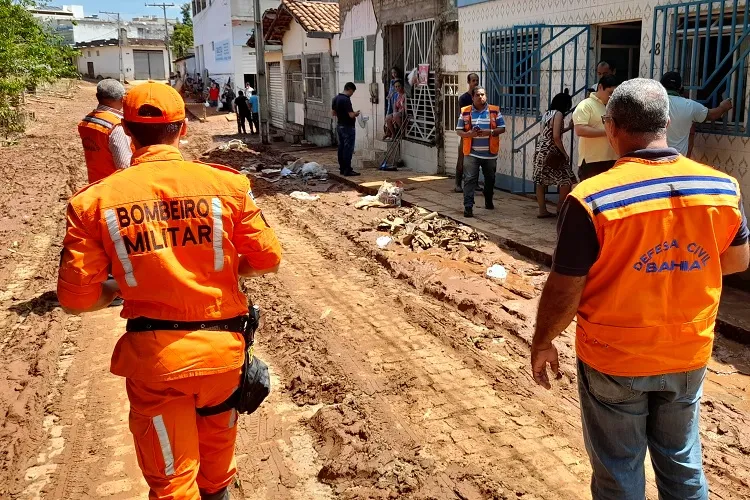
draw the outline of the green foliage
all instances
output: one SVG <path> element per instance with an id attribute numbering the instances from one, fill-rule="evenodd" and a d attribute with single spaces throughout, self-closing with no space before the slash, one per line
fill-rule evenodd
<path id="1" fill-rule="evenodd" d="M 9 124 L 18 113 L 17 108 L 20 94 L 25 90 L 33 90 L 40 84 L 52 82 L 60 78 L 77 76 L 76 69 L 73 63 L 76 51 L 62 43 L 62 39 L 38 22 L 26 8 L 35 4 L 29 0 L 0 0 L 0 132 L 8 133 L 10 128 L 15 128 Z"/>
<path id="2" fill-rule="evenodd" d="M 172 51 L 175 58 L 183 57 L 188 54 L 188 50 L 193 47 L 193 24 L 191 14 L 191 6 L 189 2 L 181 6 L 182 22 L 178 22 L 175 26 L 171 41 L 172 43 Z"/>

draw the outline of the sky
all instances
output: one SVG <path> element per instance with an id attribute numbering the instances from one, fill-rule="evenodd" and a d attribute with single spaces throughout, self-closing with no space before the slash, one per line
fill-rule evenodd
<path id="1" fill-rule="evenodd" d="M 167 8 L 167 17 L 171 19 L 178 18 L 180 14 L 179 6 L 187 0 L 87 0 L 54 0 L 49 2 L 49 5 L 59 6 L 66 5 L 83 5 L 85 15 L 88 16 L 98 14 L 100 10 L 112 12 L 120 12 L 123 19 L 129 19 L 144 15 L 157 15 L 161 17 L 163 14 L 162 8 L 152 7 L 146 7 L 145 3 L 174 3 L 175 7 Z"/>

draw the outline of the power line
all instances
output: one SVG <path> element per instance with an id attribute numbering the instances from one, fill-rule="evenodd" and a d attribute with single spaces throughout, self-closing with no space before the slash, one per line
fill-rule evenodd
<path id="1" fill-rule="evenodd" d="M 168 54 L 169 69 L 170 77 L 172 73 L 172 64 L 171 47 L 168 22 L 166 14 L 166 8 L 176 6 L 173 4 L 160 3 L 162 4 L 145 4 L 146 7 L 161 7 L 163 11 L 164 21 L 166 34 L 165 35 L 165 42 Z"/>

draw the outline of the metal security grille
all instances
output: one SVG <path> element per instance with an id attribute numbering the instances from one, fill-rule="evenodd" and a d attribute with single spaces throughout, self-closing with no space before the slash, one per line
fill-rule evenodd
<path id="1" fill-rule="evenodd" d="M 407 111 L 410 115 L 410 121 L 406 133 L 406 138 L 431 144 L 435 143 L 436 135 L 436 91 L 433 48 L 436 22 L 432 19 L 406 23 L 404 25 L 404 39 L 405 43 L 404 60 L 405 71 L 410 71 L 422 64 L 430 64 L 430 69 L 427 85 L 416 85 L 412 88 L 411 95 L 407 95 Z"/>
<path id="2" fill-rule="evenodd" d="M 269 101 L 270 121 L 272 125 L 278 129 L 283 130 L 285 126 L 286 116 L 286 107 L 284 99 L 284 89 L 281 70 L 281 64 L 277 62 L 268 64 Z"/>
<path id="3" fill-rule="evenodd" d="M 553 97 L 567 88 L 575 103 L 584 98 L 588 82 L 591 77 L 589 51 L 591 44 L 590 29 L 588 25 L 542 25 L 517 26 L 489 31 L 481 33 L 481 44 L 480 77 L 488 92 L 488 101 L 492 104 L 499 104 L 505 117 L 512 147 L 510 157 L 510 184 L 500 186 L 516 193 L 526 193 L 534 190 L 531 181 L 533 155 L 538 141 L 541 121 L 541 111 L 547 108 Z M 573 150 L 573 142 L 571 133 L 571 153 Z"/>
<path id="4" fill-rule="evenodd" d="M 302 72 L 286 72 L 286 97 L 287 103 L 297 103 L 301 104 L 304 103 L 304 86 Z"/>
<path id="5" fill-rule="evenodd" d="M 311 101 L 322 102 L 322 91 L 323 85 L 322 81 L 321 62 L 320 57 L 310 58 L 307 61 L 307 69 L 305 77 L 307 93 L 307 99 Z"/>
<path id="6" fill-rule="evenodd" d="M 482 34 L 488 68 L 493 68 L 488 73 L 488 101 L 499 106 L 504 110 L 513 109 L 514 114 L 527 113 L 536 115 L 539 111 L 539 60 L 540 56 L 539 45 L 542 27 L 538 26 L 524 26 L 490 31 Z"/>
<path id="7" fill-rule="evenodd" d="M 698 129 L 705 132 L 727 135 L 750 136 L 750 121 L 748 89 L 748 59 L 750 55 L 750 2 L 739 0 L 704 0 L 687 2 L 655 8 L 651 52 L 651 78 L 658 78 L 668 71 L 677 71 L 681 73 L 687 97 L 698 101 L 710 108 L 716 107 L 725 97 L 733 100 L 734 108 L 720 120 L 699 125 Z"/>

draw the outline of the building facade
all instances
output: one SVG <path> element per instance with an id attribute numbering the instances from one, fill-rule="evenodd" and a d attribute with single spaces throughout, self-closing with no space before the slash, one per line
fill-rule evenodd
<path id="1" fill-rule="evenodd" d="M 335 138 L 335 122 L 331 115 L 331 102 L 337 91 L 336 71 L 333 56 L 337 49 L 339 26 L 339 5 L 334 2 L 315 2 L 283 0 L 279 6 L 264 13 L 264 37 L 266 45 L 267 74 L 269 79 L 269 103 L 271 124 L 276 128 L 283 131 L 288 142 L 299 142 L 302 138 L 320 146 L 333 145 Z"/>
<path id="2" fill-rule="evenodd" d="M 680 71 L 689 96 L 714 108 L 723 98 L 732 97 L 735 107 L 724 121 L 698 125 L 693 158 L 736 176 L 745 192 L 750 192 L 750 96 L 749 76 L 750 35 L 747 28 L 750 19 L 749 6 L 745 0 L 730 2 L 707 1 L 630 0 L 614 3 L 607 0 L 573 0 L 566 2 L 531 1 L 523 3 L 501 0 L 458 0 L 460 39 L 459 80 L 463 82 L 470 71 L 479 73 L 491 99 L 503 109 L 508 125 L 498 164 L 500 186 L 518 193 L 532 193 L 532 157 L 539 131 L 540 116 L 545 112 L 552 96 L 568 87 L 577 104 L 585 95 L 585 89 L 595 83 L 595 65 L 601 59 L 615 64 L 620 79 L 639 77 L 659 78 L 666 71 Z M 577 141 L 568 136 L 566 142 L 575 162 Z"/>
<path id="3" fill-rule="evenodd" d="M 450 167 L 446 154 L 446 148 L 456 149 L 454 134 L 445 135 L 445 116 L 457 114 L 452 108 L 454 99 L 444 99 L 443 82 L 452 80 L 450 74 L 457 64 L 458 36 L 457 12 L 453 0 L 421 0 L 407 3 L 396 0 L 345 0 L 340 2 L 341 16 L 341 34 L 339 44 L 339 80 L 361 84 L 357 99 L 360 109 L 369 111 L 370 117 L 365 133 L 359 133 L 357 155 L 361 161 L 379 161 L 386 146 L 382 141 L 386 98 L 390 85 L 390 69 L 396 67 L 402 75 L 425 65 L 428 69 L 426 85 L 407 83 L 407 110 L 409 120 L 401 146 L 401 159 L 409 167 L 420 172 L 446 172 Z M 454 129 L 453 117 L 449 119 L 450 131 Z"/>
<path id="4" fill-rule="evenodd" d="M 129 82 L 147 80 L 166 81 L 168 76 L 169 60 L 166 48 L 162 40 L 134 39 L 125 39 L 122 48 L 118 45 L 118 40 L 115 38 L 106 40 L 97 40 L 76 44 L 80 54 L 76 61 L 79 73 L 86 77 L 94 79 L 111 78 L 120 79 L 120 52 L 122 52 L 122 66 L 124 79 Z"/>
<path id="5" fill-rule="evenodd" d="M 247 45 L 254 33 L 254 19 L 253 0 L 192 0 L 193 28 L 197 72 L 205 79 L 213 79 L 221 85 L 230 82 L 236 90 L 243 90 L 246 82 L 254 87 L 257 73 L 255 50 Z M 261 0 L 261 11 L 274 7 L 278 4 L 278 0 Z"/>

